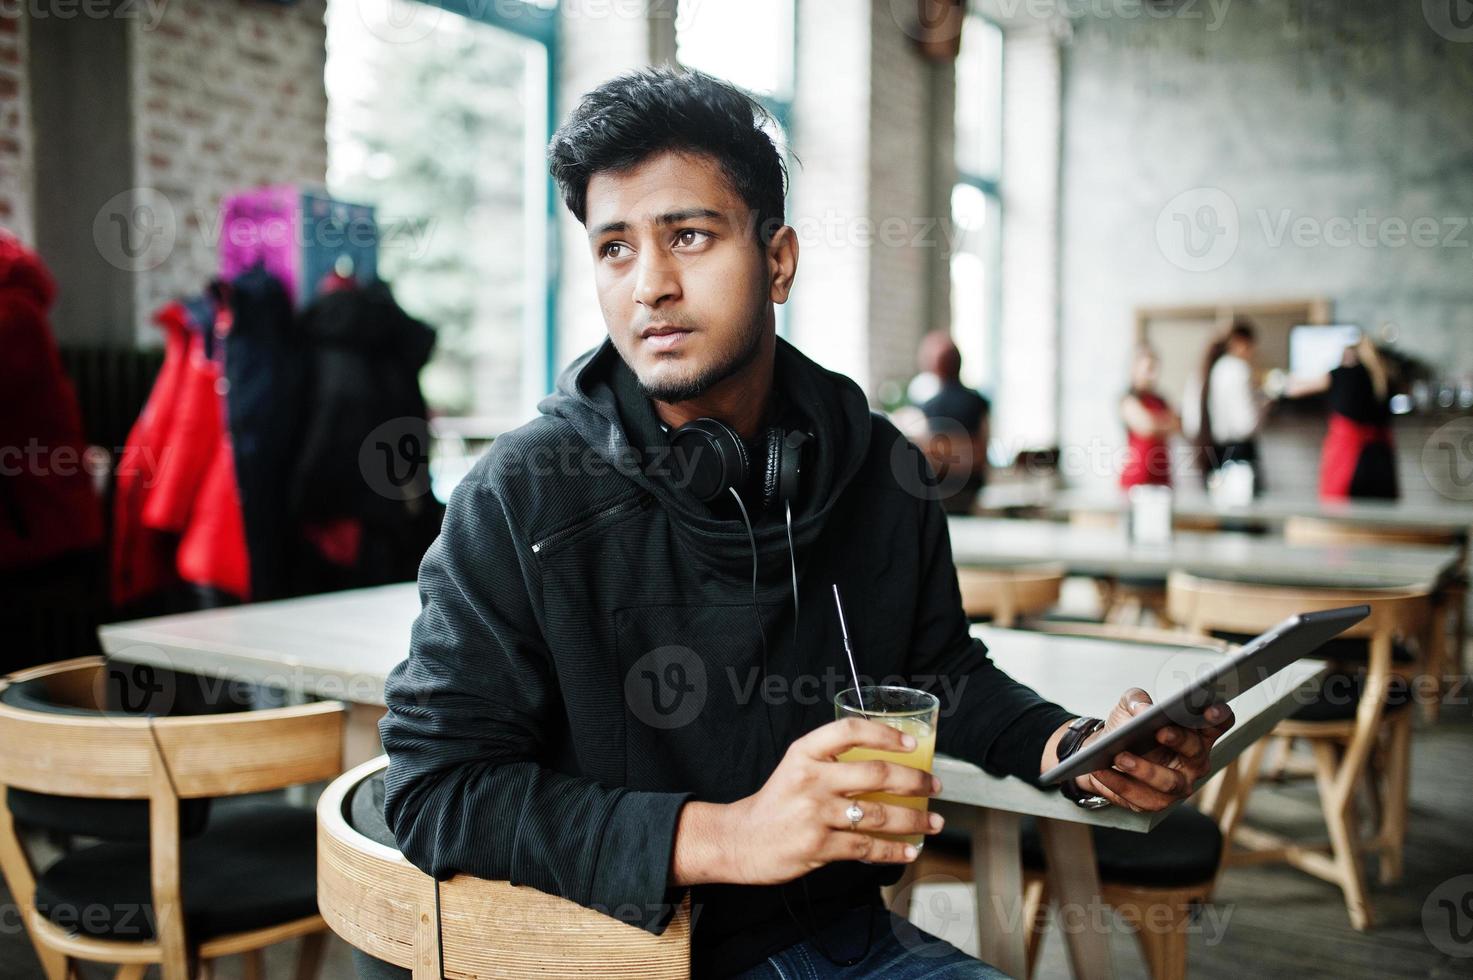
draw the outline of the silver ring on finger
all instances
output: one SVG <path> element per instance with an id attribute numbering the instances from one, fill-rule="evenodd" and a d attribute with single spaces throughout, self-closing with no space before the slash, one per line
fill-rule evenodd
<path id="1" fill-rule="evenodd" d="M 851 830 L 857 830 L 860 823 L 864 816 L 864 811 L 857 802 L 853 802 L 845 811 L 845 816 L 849 822 Z"/>

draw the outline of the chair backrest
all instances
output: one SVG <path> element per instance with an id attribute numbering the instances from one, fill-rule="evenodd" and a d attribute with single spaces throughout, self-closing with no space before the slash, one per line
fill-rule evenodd
<path id="1" fill-rule="evenodd" d="M 105 661 L 99 657 L 85 657 L 29 669 L 0 680 L 0 691 L 17 684 L 39 684 L 56 700 L 81 710 L 65 713 L 35 711 L 0 701 L 0 786 L 85 798 L 124 799 L 158 798 L 160 778 L 178 800 L 260 792 L 329 779 L 340 773 L 344 705 L 334 702 L 210 716 L 156 717 L 86 710 L 99 704 L 105 676 Z"/>
<path id="2" fill-rule="evenodd" d="M 318 802 L 318 900 L 321 913 L 331 929 L 352 946 L 373 957 L 412 971 L 415 980 L 441 977 L 440 949 L 445 975 L 510 978 L 580 975 L 671 980 L 690 977 L 691 919 L 688 894 L 665 931 L 659 936 L 559 897 L 529 887 L 459 875 L 439 884 L 438 915 L 435 880 L 408 862 L 398 850 L 369 838 L 351 824 L 346 807 L 355 789 L 387 768 L 387 757 L 380 757 L 349 771 L 329 785 Z"/>
<path id="3" fill-rule="evenodd" d="M 85 657 L 29 669 L 0 680 L 0 692 L 22 683 L 78 710 L 63 713 L 37 710 L 0 699 L 0 787 L 92 799 L 148 799 L 149 864 L 157 941 L 138 945 L 137 954 L 157 957 L 165 980 L 185 980 L 189 969 L 180 882 L 180 800 L 259 792 L 330 779 L 341 771 L 344 705 L 334 702 L 225 715 L 162 718 L 92 710 L 105 703 L 106 665 L 102 657 Z M 0 806 L 0 865 L 17 904 L 28 911 L 31 930 L 55 931 L 33 911 L 35 876 L 8 808 Z"/>
<path id="4" fill-rule="evenodd" d="M 1058 602 L 1065 574 L 1064 569 L 1056 564 L 1007 568 L 957 567 L 957 573 L 963 608 L 969 619 L 990 618 L 999 627 L 1013 627 L 1020 617 L 1039 615 L 1054 607 Z"/>
<path id="5" fill-rule="evenodd" d="M 1172 621 L 1195 633 L 1205 635 L 1215 632 L 1258 634 L 1296 613 L 1366 604 L 1372 608 L 1369 616 L 1340 635 L 1349 638 L 1416 636 L 1430 613 L 1430 593 L 1421 589 L 1355 589 L 1296 587 L 1210 579 L 1175 570 L 1167 579 L 1167 612 Z"/>
<path id="6" fill-rule="evenodd" d="M 1285 521 L 1283 533 L 1287 543 L 1297 545 L 1418 545 L 1467 547 L 1466 533 L 1451 529 L 1376 526 L 1294 515 Z"/>

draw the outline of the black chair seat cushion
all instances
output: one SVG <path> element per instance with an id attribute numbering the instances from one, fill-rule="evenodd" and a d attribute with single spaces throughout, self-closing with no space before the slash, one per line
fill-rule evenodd
<path id="1" fill-rule="evenodd" d="M 388 826 L 384 814 L 385 786 L 382 771 L 362 781 L 349 792 L 344 816 L 349 826 L 375 842 L 398 849 L 396 838 Z"/>
<path id="2" fill-rule="evenodd" d="M 1098 827 L 1091 828 L 1101 882 L 1154 887 L 1181 887 L 1203 883 L 1212 879 L 1218 867 L 1223 845 L 1221 832 L 1213 820 L 1190 806 L 1184 805 L 1177 808 L 1149 833 Z M 1021 823 L 1021 847 L 1024 867 L 1041 871 L 1045 866 L 1043 846 L 1035 818 L 1025 817 Z M 966 832 L 947 828 L 927 841 L 927 848 L 937 847 L 955 853 L 969 853 L 970 840 Z"/>
<path id="3" fill-rule="evenodd" d="M 1104 882 L 1154 887 L 1174 887 L 1198 884 L 1212 880 L 1219 865 L 1223 844 L 1221 832 L 1214 821 L 1193 807 L 1182 804 L 1149 833 L 1094 826 L 1092 831 L 1100 878 Z M 1025 867 L 1040 869 L 1044 868 L 1044 852 L 1036 821 L 1026 817 L 1022 824 L 1022 851 Z"/>
<path id="4" fill-rule="evenodd" d="M 1290 716 L 1293 720 L 1311 722 L 1345 721 L 1355 718 L 1365 685 L 1365 674 L 1358 672 L 1335 671 L 1326 675 L 1310 701 L 1301 706 Z M 1386 702 L 1387 711 L 1396 711 L 1406 707 L 1411 702 L 1411 687 L 1403 677 L 1392 675 Z"/>
<path id="5" fill-rule="evenodd" d="M 192 944 L 222 935 L 283 924 L 316 913 L 315 814 L 309 809 L 277 803 L 249 802 L 217 805 L 205 833 L 181 845 L 181 885 L 187 934 Z M 35 907 L 53 923 L 87 936 L 128 941 L 148 941 L 155 937 L 148 846 L 134 843 L 101 843 L 62 857 L 37 878 Z"/>

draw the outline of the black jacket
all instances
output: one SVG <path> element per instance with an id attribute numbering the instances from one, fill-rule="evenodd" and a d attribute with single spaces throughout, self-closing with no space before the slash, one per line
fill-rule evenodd
<path id="1" fill-rule="evenodd" d="M 759 598 L 766 639 L 766 686 L 752 603 L 752 558 L 745 526 L 718 518 L 684 488 L 679 469 L 660 457 L 667 442 L 655 412 L 607 340 L 567 369 L 536 420 L 499 438 L 452 495 L 442 532 L 420 567 L 421 613 L 412 631 L 409 657 L 390 673 L 380 733 L 389 756 L 385 816 L 408 860 L 440 879 L 459 872 L 533 886 L 659 932 L 681 899 L 666 885 L 678 812 L 686 799 L 731 802 L 760 789 L 789 741 L 833 719 L 832 696 L 850 684 L 829 585 L 840 584 L 861 673 L 871 680 L 902 678 L 943 697 L 938 749 L 998 771 L 1035 779 L 1045 740 L 1070 715 L 1002 674 L 967 632 L 942 509 L 916 483 L 922 457 L 885 418 L 870 412 L 860 388 L 779 340 L 775 380 L 784 403 L 817 437 L 793 523 L 802 610 L 795 630 L 785 527 L 772 519 L 758 525 Z M 709 886 L 694 889 L 696 975 L 736 972 L 805 937 L 797 919 L 823 926 L 844 908 L 871 900 L 900 870 L 843 861 L 785 887 L 791 915 L 779 887 Z"/>

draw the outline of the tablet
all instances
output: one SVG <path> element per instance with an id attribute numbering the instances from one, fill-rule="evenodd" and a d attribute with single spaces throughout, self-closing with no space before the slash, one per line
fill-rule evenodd
<path id="1" fill-rule="evenodd" d="M 1179 690 L 1155 703 L 1151 708 L 1093 742 L 1041 776 L 1041 784 L 1050 785 L 1111 766 L 1114 757 L 1124 750 L 1140 755 L 1156 747 L 1155 732 L 1169 724 L 1190 728 L 1209 727 L 1202 714 L 1214 703 L 1228 701 L 1264 681 L 1289 664 L 1314 652 L 1323 644 L 1369 615 L 1370 606 L 1362 605 L 1295 614 L 1216 663 L 1202 670 Z"/>

